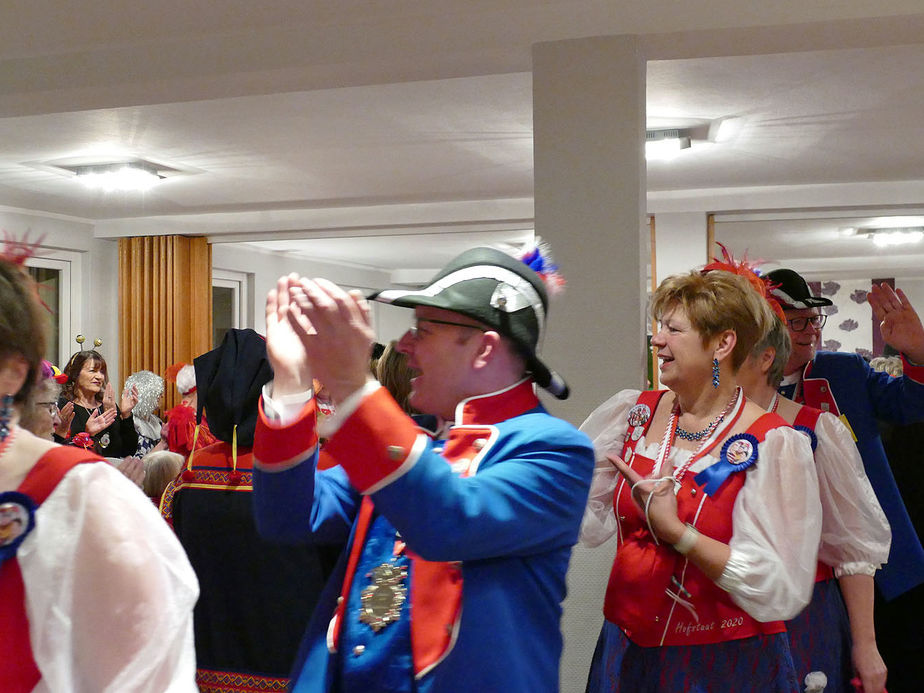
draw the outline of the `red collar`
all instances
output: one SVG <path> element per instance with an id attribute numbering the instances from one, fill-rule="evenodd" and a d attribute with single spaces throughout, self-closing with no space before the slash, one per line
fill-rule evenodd
<path id="1" fill-rule="evenodd" d="M 534 384 L 531 379 L 527 378 L 503 390 L 476 396 L 462 401 L 457 405 L 456 410 L 457 418 L 454 425 L 489 425 L 501 422 L 524 413 L 537 406 L 541 403 L 535 393 Z"/>

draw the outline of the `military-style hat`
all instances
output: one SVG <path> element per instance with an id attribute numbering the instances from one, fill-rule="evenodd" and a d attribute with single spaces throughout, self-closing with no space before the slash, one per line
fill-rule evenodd
<path id="1" fill-rule="evenodd" d="M 479 321 L 512 341 L 526 359 L 528 368 L 535 382 L 561 400 L 569 396 L 569 388 L 561 376 L 546 366 L 539 358 L 537 352 L 543 338 L 548 310 L 548 294 L 543 278 L 523 262 L 497 249 L 486 247 L 479 247 L 465 251 L 445 266 L 425 288 L 416 291 L 398 290 L 385 290 L 372 295 L 369 299 L 404 307 L 427 306 L 456 312 Z"/>

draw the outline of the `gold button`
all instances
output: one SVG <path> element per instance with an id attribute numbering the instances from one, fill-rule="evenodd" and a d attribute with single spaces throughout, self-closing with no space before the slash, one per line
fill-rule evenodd
<path id="1" fill-rule="evenodd" d="M 659 622 L 659 617 L 657 616 L 655 616 L 654 619 L 655 622 Z"/>
<path id="2" fill-rule="evenodd" d="M 394 461 L 397 461 L 401 459 L 405 456 L 406 452 L 404 448 L 400 446 L 394 445 L 390 445 L 387 449 L 387 453 L 390 459 Z"/>
<path id="3" fill-rule="evenodd" d="M 697 492 L 697 490 L 696 488 L 692 488 L 690 492 L 691 497 L 692 496 L 695 496 Z"/>
<path id="4" fill-rule="evenodd" d="M 337 604 L 340 605 L 344 602 L 344 598 L 343 596 L 339 596 L 337 599 Z"/>
<path id="5" fill-rule="evenodd" d="M 361 645 L 358 645 L 353 648 L 353 654 L 357 656 L 363 654 L 365 650 L 365 646 Z"/>
<path id="6" fill-rule="evenodd" d="M 473 441 L 473 446 L 475 450 L 482 450 L 485 446 L 487 444 L 487 440 L 483 438 L 479 438 Z"/>

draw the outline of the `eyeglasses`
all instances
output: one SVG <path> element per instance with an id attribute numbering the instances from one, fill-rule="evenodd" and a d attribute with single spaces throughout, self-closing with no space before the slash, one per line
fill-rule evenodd
<path id="1" fill-rule="evenodd" d="M 35 406 L 42 409 L 46 410 L 53 417 L 58 411 L 57 402 L 36 402 Z"/>
<path id="2" fill-rule="evenodd" d="M 805 331 L 810 324 L 817 329 L 821 329 L 825 324 L 828 315 L 820 314 L 811 316 L 793 318 L 787 320 L 788 325 L 793 329 L 791 330 L 798 332 Z"/>
<path id="3" fill-rule="evenodd" d="M 429 323 L 470 328 L 485 332 L 489 329 L 476 325 L 472 324 L 424 318 L 417 318 L 415 324 L 410 327 L 408 331 L 413 339 L 420 339 L 420 323 L 424 322 Z"/>

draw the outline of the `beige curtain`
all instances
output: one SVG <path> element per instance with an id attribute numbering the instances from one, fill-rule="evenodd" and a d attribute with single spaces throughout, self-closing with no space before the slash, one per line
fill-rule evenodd
<path id="1" fill-rule="evenodd" d="M 145 369 L 163 376 L 167 367 L 176 362 L 192 363 L 193 359 L 211 348 L 212 317 L 211 248 L 204 237 L 156 236 L 119 239 L 119 317 L 120 347 L 119 370 L 123 380 L 132 373 Z M 174 386 L 168 383 L 165 388 L 164 411 L 178 403 L 179 397 Z"/>

